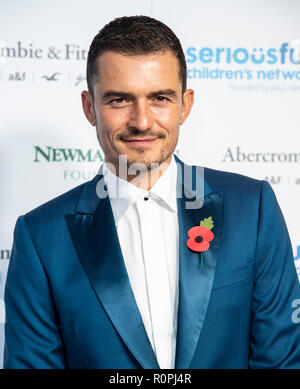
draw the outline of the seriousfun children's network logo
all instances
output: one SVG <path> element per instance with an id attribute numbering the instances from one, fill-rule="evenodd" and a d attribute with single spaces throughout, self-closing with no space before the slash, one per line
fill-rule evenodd
<path id="1" fill-rule="evenodd" d="M 296 39 L 289 44 L 286 42 L 281 44 L 279 48 L 270 48 L 266 49 L 262 48 L 254 48 L 250 49 L 243 47 L 234 48 L 228 47 L 220 47 L 214 48 L 208 47 L 204 47 L 199 50 L 195 47 L 189 47 L 186 51 L 188 63 L 194 63 L 198 61 L 205 63 L 229 63 L 244 64 L 246 63 L 261 64 L 265 63 L 270 64 L 282 64 L 291 63 L 300 65 L 300 39 Z"/>
<path id="2" fill-rule="evenodd" d="M 193 66 L 188 68 L 188 78 L 217 79 L 242 79 L 246 80 L 255 79 L 284 79 L 282 80 L 295 79 L 300 80 L 300 69 L 294 67 L 300 64 L 300 39 L 296 39 L 291 42 L 284 42 L 275 47 L 264 48 L 260 47 L 253 48 L 239 47 L 204 47 L 198 48 L 193 46 L 186 48 L 186 56 L 187 64 Z M 235 65 L 246 65 L 246 68 L 237 69 Z M 200 64 L 205 65 L 200 68 L 196 67 Z M 293 69 L 287 69 L 287 66 L 293 66 Z M 229 65 L 235 66 L 231 71 Z M 217 65 L 217 68 L 211 68 L 212 65 Z M 270 66 L 274 66 L 274 70 L 270 70 Z M 267 69 L 262 69 L 263 66 L 267 66 Z M 218 66 L 220 65 L 225 67 L 223 69 Z"/>

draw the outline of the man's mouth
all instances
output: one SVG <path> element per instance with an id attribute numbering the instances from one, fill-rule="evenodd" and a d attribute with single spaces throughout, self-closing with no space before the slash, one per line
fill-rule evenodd
<path id="1" fill-rule="evenodd" d="M 133 138 L 129 139 L 124 139 L 123 141 L 127 143 L 129 145 L 135 147 L 140 147 L 151 146 L 153 143 L 157 138 Z"/>

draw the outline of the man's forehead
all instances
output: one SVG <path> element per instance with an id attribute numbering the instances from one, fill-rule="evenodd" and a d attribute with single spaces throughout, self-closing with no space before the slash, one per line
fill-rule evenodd
<path id="1" fill-rule="evenodd" d="M 144 59 L 146 60 L 152 57 L 165 58 L 172 58 L 176 59 L 176 57 L 172 51 L 170 50 L 172 49 L 165 49 L 167 50 L 163 50 L 146 53 L 130 53 L 122 52 L 111 50 L 107 50 L 102 53 L 97 57 L 97 61 L 98 61 L 104 58 L 109 60 L 122 59 L 122 58 L 131 60 L 135 61 L 139 61 Z"/>
<path id="2" fill-rule="evenodd" d="M 171 82 L 174 89 L 174 84 L 180 82 L 179 66 L 179 62 L 175 55 L 169 50 L 162 52 L 158 52 L 146 54 L 133 54 L 129 55 L 112 51 L 107 51 L 101 54 L 97 59 L 97 65 L 98 75 L 96 83 L 104 85 L 121 82 L 125 84 L 138 82 L 140 85 L 142 79 L 144 84 L 167 83 L 164 85 L 157 85 L 157 87 L 169 88 L 171 85 L 166 85 Z"/>
<path id="3" fill-rule="evenodd" d="M 176 57 L 170 50 L 168 50 L 161 52 L 157 52 L 146 54 L 127 54 L 111 51 L 107 51 L 101 54 L 97 59 L 97 65 L 98 75 L 100 75 L 101 69 L 108 73 L 113 68 L 118 68 L 119 71 L 121 71 L 123 67 L 127 67 L 131 70 L 142 70 L 157 71 L 164 68 L 171 72 L 179 72 L 179 61 Z"/>

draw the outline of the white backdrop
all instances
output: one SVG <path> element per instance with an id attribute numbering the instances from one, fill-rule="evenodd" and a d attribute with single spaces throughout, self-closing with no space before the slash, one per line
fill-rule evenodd
<path id="1" fill-rule="evenodd" d="M 93 177 L 100 165 L 102 154 L 99 148 L 94 128 L 89 125 L 82 112 L 80 93 L 86 86 L 85 76 L 86 56 L 92 38 L 105 23 L 118 16 L 143 14 L 155 17 L 169 25 L 181 40 L 186 56 L 188 68 L 188 87 L 194 88 L 196 101 L 191 116 L 181 129 L 177 153 L 183 161 L 222 170 L 226 170 L 268 180 L 274 189 L 286 220 L 293 244 L 296 268 L 300 271 L 299 197 L 300 193 L 299 103 L 300 91 L 300 2 L 296 0 L 213 0 L 209 1 L 201 0 L 133 0 L 129 1 L 69 0 L 13 0 L 0 3 L 0 174 L 1 181 L 0 202 L 1 221 L 0 228 L 0 361 L 3 350 L 5 314 L 3 300 L 4 288 L 15 223 L 19 215 Z"/>

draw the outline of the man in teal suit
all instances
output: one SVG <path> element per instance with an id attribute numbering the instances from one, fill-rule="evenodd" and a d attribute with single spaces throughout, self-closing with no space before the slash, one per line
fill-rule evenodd
<path id="1" fill-rule="evenodd" d="M 96 177 L 19 218 L 15 228 L 13 249 L 7 277 L 5 296 L 6 312 L 4 368 L 192 368 L 300 368 L 300 327 L 293 318 L 295 301 L 300 298 L 300 289 L 293 261 L 292 249 L 284 220 L 274 194 L 268 183 L 240 175 L 187 165 L 173 155 L 180 128 L 188 116 L 193 104 L 193 91 L 186 88 L 186 64 L 180 43 L 169 27 L 151 18 L 140 16 L 119 18 L 106 25 L 93 40 L 88 56 L 87 77 L 89 90 L 82 93 L 83 110 L 87 118 L 96 128 L 99 141 L 105 155 L 105 161 Z M 112 183 L 114 179 L 131 193 L 127 197 L 113 196 Z M 138 166 L 140 175 L 132 170 L 132 165 Z"/>

